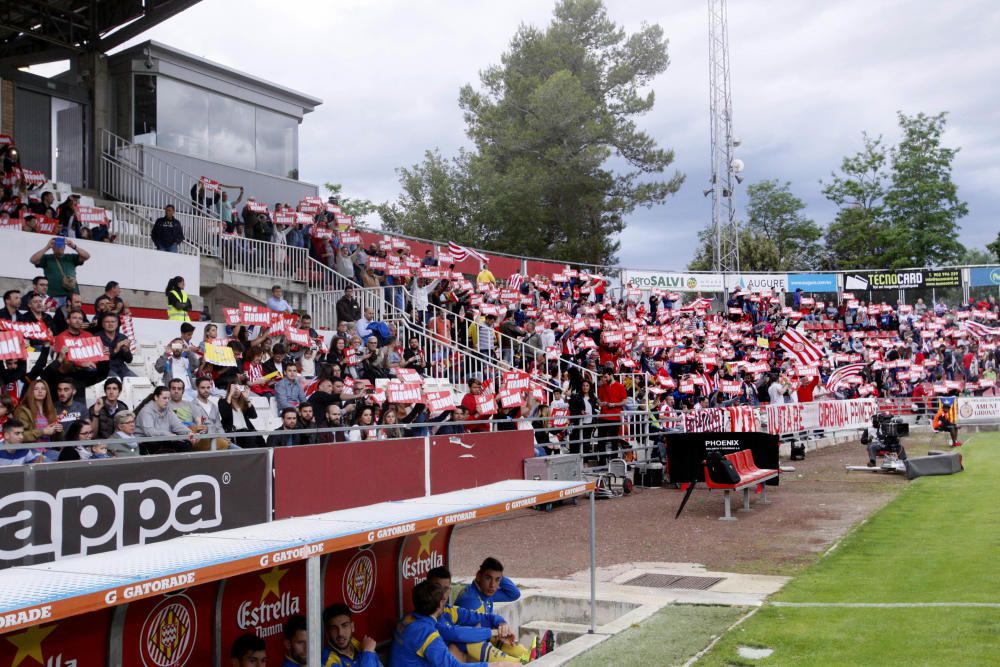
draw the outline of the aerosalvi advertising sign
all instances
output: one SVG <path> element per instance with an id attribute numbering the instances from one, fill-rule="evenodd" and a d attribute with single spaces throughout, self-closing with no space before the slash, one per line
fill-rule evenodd
<path id="1" fill-rule="evenodd" d="M 915 269 L 902 271 L 862 272 L 845 274 L 845 291 L 889 290 L 927 288 L 961 287 L 961 269 L 927 270 Z"/>
<path id="2" fill-rule="evenodd" d="M 706 273 L 681 273 L 629 270 L 624 272 L 623 279 L 626 286 L 644 290 L 661 289 L 683 292 L 719 292 L 724 291 L 724 282 L 722 274 Z"/>

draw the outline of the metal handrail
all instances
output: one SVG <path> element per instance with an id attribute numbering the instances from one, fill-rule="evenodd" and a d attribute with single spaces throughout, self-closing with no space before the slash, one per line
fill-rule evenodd
<path id="1" fill-rule="evenodd" d="M 102 162 L 107 168 L 102 175 L 102 188 L 105 193 L 120 200 L 143 205 L 151 205 L 161 210 L 167 204 L 173 204 L 179 212 L 186 210 L 193 214 L 220 219 L 220 212 L 195 205 L 190 198 L 190 188 L 200 183 L 200 178 L 192 175 L 146 150 L 144 145 L 131 142 L 105 129 L 102 132 L 101 152 Z M 115 165 L 119 167 L 118 174 L 110 171 Z"/>
<path id="2" fill-rule="evenodd" d="M 115 244 L 145 249 L 155 249 L 151 234 L 154 221 L 138 213 L 129 205 L 117 202 L 113 206 L 113 215 L 109 225 L 109 232 L 116 235 Z M 186 239 L 178 248 L 178 253 L 188 255 L 200 255 L 199 248 Z"/>
<path id="3" fill-rule="evenodd" d="M 201 254 L 218 257 L 222 254 L 221 248 L 225 228 L 222 222 L 217 219 L 188 213 L 175 213 L 175 217 L 181 224 L 184 231 L 185 241 L 200 250 Z M 124 208 L 129 210 L 141 218 L 154 221 L 163 215 L 163 210 L 149 206 L 120 202 L 116 204 L 116 209 Z"/>

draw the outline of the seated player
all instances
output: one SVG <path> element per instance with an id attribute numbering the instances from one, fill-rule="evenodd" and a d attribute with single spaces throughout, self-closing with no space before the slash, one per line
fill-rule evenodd
<path id="1" fill-rule="evenodd" d="M 266 645 L 263 639 L 253 634 L 248 633 L 238 637 L 232 644 L 230 652 L 230 661 L 231 667 L 266 667 Z"/>
<path id="2" fill-rule="evenodd" d="M 326 640 L 321 653 L 321 664 L 325 667 L 339 666 L 346 667 L 381 667 L 381 661 L 375 652 L 376 644 L 375 640 L 365 635 L 360 641 L 353 637 L 355 627 L 352 618 L 352 613 L 348 606 L 342 603 L 336 603 L 323 610 L 322 619 Z"/>
<path id="3" fill-rule="evenodd" d="M 481 614 L 494 615 L 494 602 L 503 602 L 516 601 L 522 595 L 516 585 L 503 575 L 503 566 L 496 558 L 488 557 L 482 563 L 473 582 L 465 588 L 455 601 L 455 605 Z M 501 645 L 501 649 L 506 653 L 522 660 L 530 659 L 535 650 L 529 650 L 515 643 L 506 643 Z M 551 637 L 547 631 L 543 643 L 543 651 L 550 651 Z"/>
<path id="4" fill-rule="evenodd" d="M 281 667 L 298 667 L 307 665 L 308 638 L 306 617 L 296 613 L 288 618 L 283 628 L 285 657 Z"/>
<path id="5" fill-rule="evenodd" d="M 450 604 L 451 574 L 447 567 L 435 567 L 428 572 L 427 579 L 443 588 L 445 603 L 442 613 L 438 619 L 438 630 L 441 637 L 449 646 L 449 650 L 461 660 L 468 659 L 485 662 L 505 662 L 522 663 L 521 659 L 505 653 L 492 644 L 495 642 L 513 644 L 516 640 L 505 621 L 501 616 L 476 612 Z"/>
<path id="6" fill-rule="evenodd" d="M 426 580 L 414 586 L 411 596 L 414 612 L 400 622 L 396 629 L 389 667 L 458 667 L 463 664 L 470 664 L 476 667 L 485 667 L 489 662 L 462 663 L 450 652 L 447 644 L 441 637 L 438 630 L 438 621 L 444 610 L 447 601 L 444 588 L 436 583 Z"/>
<path id="7" fill-rule="evenodd" d="M 950 437 L 952 447 L 959 447 L 963 444 L 957 440 L 958 428 L 956 424 L 957 420 L 957 392 L 953 391 L 951 395 L 938 398 L 938 409 L 932 421 L 932 428 L 936 431 L 947 431 Z"/>

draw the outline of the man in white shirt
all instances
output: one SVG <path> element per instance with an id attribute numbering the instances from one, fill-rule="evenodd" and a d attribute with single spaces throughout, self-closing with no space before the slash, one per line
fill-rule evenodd
<path id="1" fill-rule="evenodd" d="M 272 295 L 268 299 L 266 304 L 269 309 L 276 312 L 285 313 L 289 313 L 293 310 L 289 303 L 283 298 L 283 291 L 280 285 L 274 285 L 272 288 Z"/>
<path id="2" fill-rule="evenodd" d="M 367 338 L 370 334 L 368 328 L 375 316 L 374 308 L 366 307 L 364 310 L 363 316 L 356 321 L 355 328 L 358 336 L 362 338 L 362 340 L 367 340 Z"/>

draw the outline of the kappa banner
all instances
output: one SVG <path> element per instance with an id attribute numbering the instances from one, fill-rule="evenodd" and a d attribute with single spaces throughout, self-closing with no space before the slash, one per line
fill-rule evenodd
<path id="1" fill-rule="evenodd" d="M 689 292 L 720 292 L 725 290 L 724 276 L 720 274 L 708 273 L 700 274 L 645 271 L 631 271 L 623 272 L 623 282 L 627 286 L 644 290 L 661 289 Z"/>
<path id="2" fill-rule="evenodd" d="M 1000 396 L 994 397 L 958 397 L 958 420 L 960 424 L 990 423 L 995 424 L 1000 423 Z"/>

